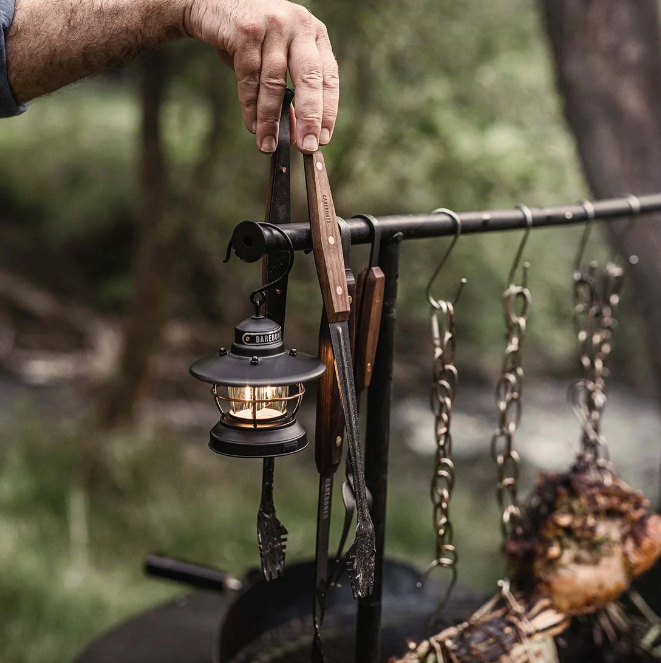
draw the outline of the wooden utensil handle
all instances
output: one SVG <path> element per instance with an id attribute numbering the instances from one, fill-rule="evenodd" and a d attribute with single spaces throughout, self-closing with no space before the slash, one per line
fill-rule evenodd
<path id="1" fill-rule="evenodd" d="M 318 472 L 325 476 L 335 471 L 341 462 L 342 458 L 343 441 L 345 424 L 341 400 L 334 362 L 334 357 L 327 318 L 324 310 L 322 317 L 319 338 L 319 357 L 326 365 L 327 369 L 318 382 L 318 392 L 316 414 L 315 443 L 315 460 Z"/>
<path id="2" fill-rule="evenodd" d="M 359 392 L 370 386 L 378 342 L 382 313 L 385 282 L 385 275 L 379 266 L 362 271 L 358 279 L 357 291 L 360 320 L 359 318 L 355 354 L 355 376 L 356 388 Z"/>
<path id="3" fill-rule="evenodd" d="M 315 460 L 319 473 L 326 475 L 337 470 L 342 461 L 345 430 L 345 421 L 334 362 L 334 358 L 327 318 L 324 310 L 322 314 L 319 337 L 318 357 L 326 364 L 327 369 L 318 382 L 317 414 L 315 440 Z M 347 279 L 349 295 L 352 299 L 351 312 L 349 323 L 352 336 L 352 346 L 355 338 L 356 289 L 356 281 Z"/>
<path id="4" fill-rule="evenodd" d="M 323 156 L 319 151 L 311 155 L 305 155 L 304 159 L 311 231 L 313 243 L 314 255 L 328 321 L 330 323 L 348 321 L 350 314 L 350 306 L 344 264 L 340 233 L 338 227 L 330 186 Z"/>

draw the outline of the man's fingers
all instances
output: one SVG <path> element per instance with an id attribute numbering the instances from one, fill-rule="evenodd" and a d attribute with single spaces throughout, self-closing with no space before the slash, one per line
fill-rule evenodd
<path id="1" fill-rule="evenodd" d="M 239 45 L 233 55 L 234 67 L 238 83 L 238 95 L 246 127 L 255 134 L 257 126 L 257 104 L 259 89 L 260 73 L 262 65 L 262 44 L 265 34 L 264 29 L 257 25 L 252 25 L 243 29 Z"/>
<path id="2" fill-rule="evenodd" d="M 300 34 L 291 43 L 289 55 L 289 69 L 296 92 L 296 140 L 298 147 L 302 152 L 311 153 L 318 149 L 323 113 L 323 71 L 321 59 L 314 34 L 307 36 Z"/>
<path id="3" fill-rule="evenodd" d="M 267 34 L 262 49 L 262 60 L 256 116 L 257 122 L 256 140 L 258 148 L 263 152 L 268 153 L 274 152 L 277 145 L 279 125 L 284 94 L 287 82 L 288 50 L 287 38 L 283 31 L 273 28 Z"/>
<path id="4" fill-rule="evenodd" d="M 288 69 L 296 89 L 295 126 L 295 141 L 302 152 L 314 152 L 319 145 L 328 143 L 333 133 L 338 109 L 339 85 L 337 66 L 325 26 L 300 4 L 286 0 L 246 0 L 227 2 L 220 0 L 196 0 L 183 15 L 186 33 L 214 46 L 227 64 L 234 68 L 238 81 L 238 94 L 245 124 L 249 130 L 255 133 L 258 146 L 264 153 L 276 150 L 281 105 L 285 87 Z"/>
<path id="5" fill-rule="evenodd" d="M 320 134 L 320 144 L 325 145 L 329 142 L 332 136 L 336 121 L 338 111 L 339 99 L 339 76 L 338 67 L 326 29 L 322 23 L 317 39 L 317 45 L 322 62 L 323 72 L 323 105 L 322 126 Z"/>

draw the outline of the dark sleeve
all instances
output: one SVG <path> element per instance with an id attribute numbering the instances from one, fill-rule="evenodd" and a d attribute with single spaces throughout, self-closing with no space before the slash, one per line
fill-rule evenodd
<path id="1" fill-rule="evenodd" d="M 0 117 L 9 117 L 17 115 L 25 110 L 25 105 L 18 105 L 9 84 L 7 72 L 7 67 L 5 45 L 5 39 L 11 25 L 14 13 L 14 0 L 0 0 L 0 43 Z"/>

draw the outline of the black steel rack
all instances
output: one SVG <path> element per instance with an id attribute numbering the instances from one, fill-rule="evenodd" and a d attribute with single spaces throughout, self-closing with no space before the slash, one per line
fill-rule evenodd
<path id="1" fill-rule="evenodd" d="M 388 473 L 388 461 L 392 396 L 400 248 L 402 240 L 430 238 L 455 235 L 456 222 L 445 213 L 429 214 L 380 216 L 376 220 L 381 230 L 381 244 L 379 264 L 386 277 L 383 312 L 372 384 L 369 389 L 365 442 L 365 479 L 373 498 L 372 517 L 376 533 L 376 561 L 374 591 L 372 595 L 359 601 L 355 661 L 362 663 L 378 663 L 379 653 Z M 661 193 L 637 197 L 633 196 L 554 207 L 532 208 L 532 228 L 570 225 L 583 223 L 591 219 L 609 221 L 661 211 Z M 255 262 L 266 256 L 288 251 L 285 238 L 257 222 L 244 221 L 234 229 L 232 244 L 237 255 L 242 261 Z M 460 213 L 462 235 L 521 229 L 527 228 L 527 216 L 519 208 Z M 281 229 L 290 239 L 296 252 L 312 250 L 311 230 L 308 224 L 287 224 Z M 371 243 L 372 234 L 369 223 L 363 218 L 344 219 L 350 230 L 352 245 Z"/>

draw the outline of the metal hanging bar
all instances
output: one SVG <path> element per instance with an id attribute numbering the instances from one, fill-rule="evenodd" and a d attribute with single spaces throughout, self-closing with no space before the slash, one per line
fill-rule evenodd
<path id="1" fill-rule="evenodd" d="M 449 214 L 430 214 L 381 216 L 378 220 L 384 242 L 401 232 L 404 240 L 449 236 L 456 233 L 456 222 Z M 288 248 L 284 238 L 253 221 L 244 221 L 235 228 L 232 243 L 239 258 L 247 262 L 255 262 L 264 255 L 276 252 L 285 252 Z M 520 209 L 498 210 L 459 213 L 463 235 L 522 229 L 526 228 L 526 217 Z M 631 196 L 592 202 L 595 220 L 605 220 L 632 216 L 632 212 L 639 215 L 661 212 L 661 193 L 638 197 L 641 209 L 632 210 Z M 531 209 L 534 228 L 571 225 L 586 222 L 590 218 L 583 203 L 562 206 Z M 296 251 L 311 250 L 312 242 L 309 224 L 289 224 L 285 230 Z M 359 217 L 346 219 L 351 235 L 352 244 L 370 244 L 372 235 L 368 222 Z"/>
<path id="2" fill-rule="evenodd" d="M 365 476 L 367 485 L 373 496 L 372 516 L 376 537 L 376 548 L 374 590 L 371 596 L 360 600 L 358 609 L 355 663 L 378 663 L 380 649 L 383 571 L 384 565 L 388 464 L 397 306 L 397 286 L 399 262 L 399 248 L 402 240 L 450 236 L 456 233 L 457 220 L 444 213 L 431 214 L 384 216 L 378 218 L 382 251 L 379 263 L 386 275 L 383 314 L 372 384 L 368 393 L 367 431 L 365 449 Z M 621 198 L 554 207 L 532 209 L 529 216 L 519 208 L 458 214 L 463 234 L 475 234 L 518 229 L 573 225 L 593 219 L 608 220 L 661 212 L 661 193 L 639 197 L 640 207 L 631 206 L 631 196 Z M 232 238 L 232 245 L 238 257 L 245 262 L 256 262 L 265 256 L 288 251 L 287 242 L 283 236 L 256 222 L 244 221 L 235 228 Z M 310 224 L 289 224 L 282 227 L 296 251 L 312 250 Z M 346 218 L 352 244 L 369 244 L 372 240 L 371 226 L 363 217 Z"/>

